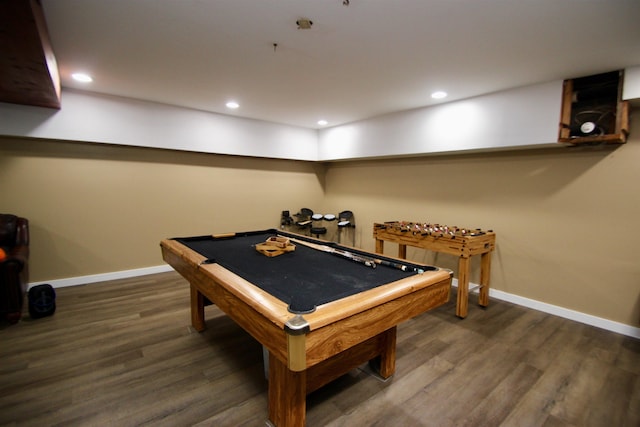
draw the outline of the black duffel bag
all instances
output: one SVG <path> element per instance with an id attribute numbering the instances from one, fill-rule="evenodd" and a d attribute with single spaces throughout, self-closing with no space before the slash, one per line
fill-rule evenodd
<path id="1" fill-rule="evenodd" d="M 54 315 L 56 308 L 56 296 L 54 288 L 48 284 L 41 285 L 37 285 L 29 289 L 28 293 L 29 311 L 31 318 L 39 318 Z"/>

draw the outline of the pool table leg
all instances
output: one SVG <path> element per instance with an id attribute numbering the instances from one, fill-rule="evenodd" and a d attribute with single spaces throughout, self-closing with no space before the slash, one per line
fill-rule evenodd
<path id="1" fill-rule="evenodd" d="M 204 297 L 193 284 L 190 285 L 191 299 L 191 318 L 192 326 L 196 331 L 200 332 L 205 329 L 204 312 Z"/>
<path id="2" fill-rule="evenodd" d="M 380 366 L 378 374 L 385 379 L 389 377 L 395 373 L 396 350 L 396 344 L 397 328 L 395 326 L 382 333 L 384 334 L 384 343 L 380 357 Z"/>
<path id="3" fill-rule="evenodd" d="M 305 425 L 306 409 L 306 370 L 296 372 L 289 370 L 285 364 L 272 354 L 269 354 L 269 378 L 268 391 L 269 413 L 269 420 L 272 425 L 279 427 L 297 427 Z"/>

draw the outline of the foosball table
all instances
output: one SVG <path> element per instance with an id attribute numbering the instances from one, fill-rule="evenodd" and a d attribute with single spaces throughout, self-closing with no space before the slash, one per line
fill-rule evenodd
<path id="1" fill-rule="evenodd" d="M 489 302 L 489 287 L 491 260 L 491 253 L 495 248 L 495 233 L 491 230 L 472 229 L 436 224 L 401 221 L 391 221 L 382 223 L 374 223 L 373 232 L 376 253 L 383 254 L 385 241 L 398 244 L 398 257 L 406 260 L 406 247 L 409 246 L 458 256 L 458 280 L 456 314 L 459 318 L 466 318 L 468 311 L 469 283 L 471 260 L 472 255 L 481 255 L 479 293 L 479 305 L 486 307 Z"/>

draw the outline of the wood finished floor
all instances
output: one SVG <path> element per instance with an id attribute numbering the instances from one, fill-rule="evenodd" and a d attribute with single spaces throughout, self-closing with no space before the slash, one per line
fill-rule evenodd
<path id="1" fill-rule="evenodd" d="M 208 330 L 198 334 L 190 328 L 188 283 L 174 272 L 139 278 L 57 289 L 57 313 L 51 317 L 31 321 L 27 315 L 18 325 L 0 325 L 0 426 L 263 426 L 267 415 L 267 385 L 263 375 L 261 346 L 214 307 L 206 307 Z M 358 369 L 307 397 L 307 426 L 543 426 L 547 427 L 618 426 L 640 427 L 640 341 L 493 299 L 488 309 L 477 308 L 472 296 L 469 315 L 464 321 L 455 317 L 453 302 L 401 325 L 398 330 L 397 373 L 385 383 Z"/>

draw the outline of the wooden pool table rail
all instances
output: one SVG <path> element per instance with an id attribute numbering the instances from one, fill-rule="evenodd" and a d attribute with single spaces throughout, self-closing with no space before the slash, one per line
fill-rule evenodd
<path id="1" fill-rule="evenodd" d="M 386 326 L 383 330 L 434 307 L 417 303 L 425 299 L 436 301 L 436 306 L 448 301 L 451 274 L 450 270 L 428 271 L 317 307 L 316 311 L 303 316 L 308 325 L 305 346 L 307 353 L 304 369 L 318 363 L 335 353 L 336 349 L 347 349 L 364 338 L 380 332 L 382 325 Z M 286 325 L 295 315 L 289 312 L 285 303 L 217 264 L 203 264 L 203 256 L 174 240 L 166 239 L 161 242 L 163 259 L 192 284 L 192 326 L 199 331 L 204 330 L 204 297 L 210 300 L 283 361 L 288 363 L 289 356 L 286 352 Z M 333 342 L 332 347 L 324 344 L 329 341 Z"/>
<path id="2" fill-rule="evenodd" d="M 384 378 L 390 377 L 395 371 L 396 333 L 398 324 L 415 316 L 447 302 L 449 298 L 452 273 L 448 270 L 428 271 L 345 298 L 318 306 L 314 312 L 301 316 L 290 313 L 285 303 L 217 264 L 206 264 L 203 256 L 174 240 L 167 239 L 160 242 L 164 260 L 190 282 L 192 326 L 200 332 L 205 329 L 204 310 L 205 298 L 209 299 L 268 350 L 269 354 L 269 419 L 272 424 L 281 427 L 305 425 L 306 395 L 372 359 L 377 359 L 380 365 L 379 374 Z M 305 323 L 303 333 L 296 332 L 287 327 L 288 322 L 302 318 Z"/>

